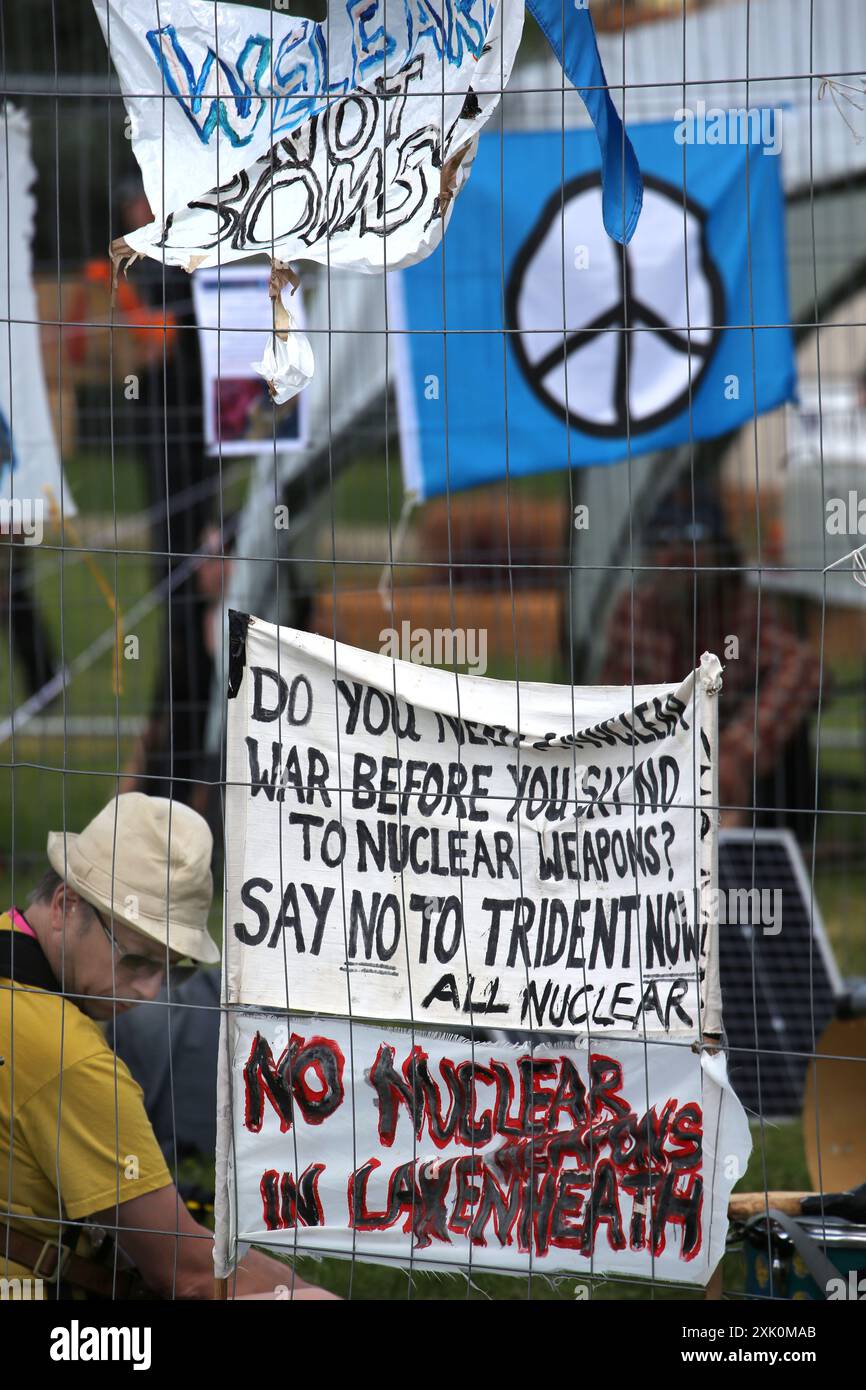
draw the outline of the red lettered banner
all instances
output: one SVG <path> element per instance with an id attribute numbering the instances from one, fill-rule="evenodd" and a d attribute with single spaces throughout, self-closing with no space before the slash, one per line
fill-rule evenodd
<path id="1" fill-rule="evenodd" d="M 483 1043 L 342 1021 L 245 1013 L 227 1019 L 231 1131 L 218 1171 L 218 1255 L 229 1268 L 238 1241 L 434 1268 L 449 1267 L 629 1275 L 705 1284 L 724 1250 L 729 1190 L 745 1170 L 750 1144 L 745 1114 L 727 1082 L 723 1056 L 701 1058 L 686 1045 L 600 1038 L 581 1040 L 580 1045 Z"/>

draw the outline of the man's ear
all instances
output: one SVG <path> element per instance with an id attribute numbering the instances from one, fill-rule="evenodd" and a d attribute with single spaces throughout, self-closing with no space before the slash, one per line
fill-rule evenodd
<path id="1" fill-rule="evenodd" d="M 62 881 L 56 888 L 51 898 L 50 911 L 50 919 L 51 929 L 57 933 L 62 933 L 66 925 L 76 925 L 80 918 L 83 923 L 83 901 L 76 892 Z"/>

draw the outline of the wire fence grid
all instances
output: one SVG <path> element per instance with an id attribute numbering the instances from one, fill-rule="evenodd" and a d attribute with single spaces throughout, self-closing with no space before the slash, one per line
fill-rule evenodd
<path id="1" fill-rule="evenodd" d="M 5 168 L 10 169 L 9 112 L 26 112 L 36 176 L 32 248 L 36 314 L 50 417 L 75 515 L 58 496 L 59 522 L 34 546 L 0 534 L 0 908 L 25 905 L 45 872 L 48 832 L 78 833 L 114 795 L 137 790 L 199 811 L 215 836 L 211 936 L 222 940 L 228 608 L 378 652 L 385 632 L 482 634 L 475 674 L 527 684 L 642 686 L 681 677 L 710 649 L 724 662 L 718 799 L 733 888 L 784 887 L 800 917 L 774 958 L 791 980 L 790 997 L 767 986 L 754 936 L 725 967 L 745 1000 L 745 1032 L 728 1045 L 732 1076 L 755 1076 L 751 1161 L 737 1188 L 765 1199 L 781 1191 L 831 1194 L 843 1149 L 849 1174 L 863 1154 L 866 981 L 866 643 L 860 474 L 866 460 L 866 264 L 862 249 L 864 199 L 862 39 L 854 5 L 796 2 L 797 30 L 777 35 L 777 0 L 609 0 L 592 6 L 613 95 L 626 124 L 663 120 L 698 99 L 783 110 L 784 247 L 790 313 L 784 320 L 741 323 L 752 398 L 767 330 L 791 331 L 799 397 L 708 439 L 697 425 L 693 387 L 702 359 L 685 276 L 685 311 L 664 324 L 629 320 L 633 305 L 587 333 L 624 346 L 624 456 L 605 466 L 581 467 L 566 429 L 558 468 L 514 473 L 509 429 L 516 336 L 564 333 L 569 311 L 563 270 L 559 321 L 520 329 L 502 319 L 471 331 L 499 343 L 504 444 L 500 480 L 466 490 L 450 481 L 478 443 L 449 421 L 450 358 L 469 329 L 452 326 L 446 267 L 462 254 L 459 198 L 442 246 L 442 331 L 395 323 L 385 280 L 310 261 L 299 266 L 307 332 L 324 386 L 310 407 L 307 443 L 288 454 L 281 443 L 300 402 L 259 410 L 248 452 L 205 449 L 204 334 L 186 271 L 144 259 L 112 288 L 108 243 L 148 219 L 120 85 L 92 6 L 0 0 Z M 178 1052 L 189 1020 L 203 1019 L 213 1068 L 205 1088 L 215 1107 L 219 999 L 174 997 L 186 977 L 177 972 L 136 1014 L 157 1017 L 168 1069 L 158 1095 L 145 1089 L 172 1178 L 197 1227 L 176 1211 L 166 1297 L 178 1297 L 182 1242 L 209 1244 L 214 1192 L 213 1152 L 182 1133 L 191 1080 Z M 353 1259 L 287 1265 L 288 1297 L 298 1274 L 350 1298 L 700 1298 L 704 1292 L 664 1280 L 543 1277 L 530 1259 L 526 1273 L 501 1277 L 466 1266 L 461 1280 Z M 507 135 L 546 128 L 562 139 L 562 208 L 568 182 L 566 133 L 586 125 L 574 93 L 528 16 L 517 62 L 484 138 L 499 142 L 500 201 L 485 229 L 506 303 Z M 399 361 L 406 337 L 442 337 L 443 495 L 416 503 L 401 474 Z M 629 371 L 644 338 L 656 354 L 674 337 L 687 362 L 688 439 L 647 455 L 633 431 Z M 733 1244 L 722 1269 L 727 1298 L 785 1297 L 791 1269 L 767 1223 L 748 1268 L 742 1245 Z M 15 1208 L 15 1041 L 6 1065 L 8 1129 L 0 1138 L 8 1211 Z M 730 191 L 731 228 L 744 237 L 745 297 L 754 295 L 748 159 L 744 185 Z M 56 1212 L 28 1217 L 31 1229 L 78 1235 L 87 1220 L 69 1215 L 59 1193 Z M 114 961 L 111 994 L 92 993 L 78 976 L 64 983 L 65 1009 L 96 1001 L 114 1012 Z M 1 211 L 8 246 L 25 211 L 8 181 Z M 726 12 L 744 51 L 716 54 L 711 41 Z M 588 412 L 579 380 L 565 375 L 565 415 Z M 11 256 L 2 329 L 12 390 Z M 108 1264 L 110 1294 L 122 1297 L 123 1261 L 115 1243 Z M 785 868 L 760 868 L 770 832 Z M 729 318 L 703 314 L 701 332 L 731 330 Z M 790 1072 L 779 1111 L 774 1067 Z M 226 394 L 215 408 L 219 424 L 238 403 Z M 64 1080 L 55 1130 L 60 1174 Z M 824 1015 L 815 1001 L 826 977 L 832 985 Z M 262 330 L 241 326 L 253 356 Z M 685 143 L 681 226 L 686 259 Z M 453 645 L 437 664 L 459 669 Z M 225 330 L 217 305 L 217 362 Z M 618 275 L 630 253 L 613 248 Z M 787 1045 L 768 1045 L 774 1025 Z M 857 1124 L 839 1117 L 860 1105 Z"/>

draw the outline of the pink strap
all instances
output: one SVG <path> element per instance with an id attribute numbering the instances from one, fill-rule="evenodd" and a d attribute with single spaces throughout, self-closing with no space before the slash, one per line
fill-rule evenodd
<path id="1" fill-rule="evenodd" d="M 7 910 L 14 927 L 32 938 L 36 939 L 36 934 L 27 922 L 23 915 L 14 907 Z"/>

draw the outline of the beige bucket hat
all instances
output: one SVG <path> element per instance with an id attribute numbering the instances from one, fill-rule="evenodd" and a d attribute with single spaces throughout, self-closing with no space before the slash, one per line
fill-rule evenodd
<path id="1" fill-rule="evenodd" d="M 206 820 L 185 804 L 133 792 L 118 795 L 79 833 L 49 832 L 46 849 L 51 867 L 87 902 L 144 935 L 165 945 L 167 923 L 169 948 L 200 963 L 214 963 L 220 959 L 219 949 L 208 933 L 207 920 L 213 894 L 211 867 L 213 840 Z"/>

